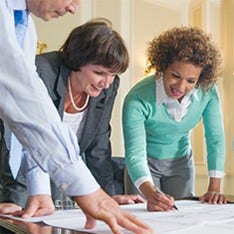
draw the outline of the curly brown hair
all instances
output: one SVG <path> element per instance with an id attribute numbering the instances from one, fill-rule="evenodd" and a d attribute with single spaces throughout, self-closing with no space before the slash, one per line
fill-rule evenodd
<path id="1" fill-rule="evenodd" d="M 156 75 L 162 73 L 166 70 L 169 65 L 176 61 L 192 63 L 193 65 L 198 66 L 203 68 L 197 83 L 197 87 L 200 87 L 204 90 L 208 89 L 216 82 L 220 75 L 222 62 L 222 57 L 220 52 L 212 40 L 212 38 L 203 31 L 195 27 L 175 27 L 169 30 L 168 30 L 156 37 L 150 42 L 146 53 L 149 64 L 149 68 L 154 68 L 156 71 Z"/>

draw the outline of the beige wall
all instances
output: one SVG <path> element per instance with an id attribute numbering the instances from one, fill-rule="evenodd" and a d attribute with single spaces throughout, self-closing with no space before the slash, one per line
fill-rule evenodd
<path id="1" fill-rule="evenodd" d="M 171 27 L 177 25 L 181 24 L 180 15 L 178 11 L 174 9 L 168 8 L 164 6 L 158 5 L 150 1 L 134 0 L 132 7 L 132 44 L 131 42 L 132 51 L 131 55 L 132 61 L 132 84 L 134 84 L 143 78 L 145 74 L 146 65 L 145 52 L 147 47 L 147 43 L 155 36 L 159 34 L 166 29 Z"/>
<path id="2" fill-rule="evenodd" d="M 145 51 L 148 41 L 163 31 L 176 25 L 195 25 L 212 34 L 220 47 L 224 53 L 225 65 L 223 80 L 219 84 L 219 88 L 223 103 L 227 148 L 226 176 L 223 185 L 223 192 L 230 194 L 234 194 L 234 157 L 233 151 L 234 145 L 234 112 L 233 104 L 230 100 L 234 100 L 234 93 L 231 88 L 234 87 L 233 70 L 233 59 L 234 24 L 232 18 L 234 11 L 234 0 L 179 0 L 175 1 L 171 0 L 82 0 L 79 9 L 75 16 L 67 16 L 63 19 L 55 20 L 46 24 L 40 20 L 36 20 L 38 30 L 39 40 L 48 44 L 48 51 L 59 49 L 70 31 L 75 27 L 93 17 L 104 17 L 111 20 L 115 29 L 120 32 L 126 42 L 131 59 L 129 69 L 121 77 L 121 83 L 120 88 L 114 108 L 111 124 L 113 129 L 111 138 L 113 151 L 113 155 L 124 155 L 124 151 L 121 122 L 121 112 L 123 100 L 126 94 L 133 85 L 144 77 L 144 73 L 146 66 L 145 55 Z M 203 135 L 203 128 L 201 124 L 192 135 L 194 150 L 196 169 L 196 192 L 198 195 L 206 191 L 207 185 L 206 152 Z"/>
<path id="3" fill-rule="evenodd" d="M 226 171 L 226 175 L 224 187 L 227 192 L 234 195 L 234 120 L 234 110 L 233 106 L 234 94 L 233 87 L 234 89 L 234 29 L 234 23 L 232 18 L 234 14 L 234 0 L 224 0 L 222 3 L 222 22 L 221 43 L 224 53 L 224 65 L 223 96 L 225 126 L 226 136 L 227 150 Z"/>
<path id="4" fill-rule="evenodd" d="M 66 15 L 62 18 L 52 20 L 48 22 L 44 22 L 44 21 L 36 17 L 33 17 L 37 28 L 38 40 L 47 44 L 48 48 L 47 51 L 50 51 L 57 50 L 60 48 L 67 37 L 69 33 L 72 29 L 80 24 L 80 9 L 79 9 L 76 15 L 72 15 L 68 14 Z"/>

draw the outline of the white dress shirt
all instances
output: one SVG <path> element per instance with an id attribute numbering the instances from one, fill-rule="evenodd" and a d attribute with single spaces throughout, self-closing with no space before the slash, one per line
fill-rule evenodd
<path id="1" fill-rule="evenodd" d="M 163 78 L 160 78 L 156 80 L 156 102 L 157 106 L 159 106 L 164 103 L 166 107 L 168 113 L 175 121 L 180 122 L 186 114 L 191 103 L 191 96 L 194 95 L 196 99 L 197 97 L 196 90 L 194 89 L 187 93 L 183 98 L 181 102 L 180 102 L 176 99 L 169 98 L 165 91 L 163 82 Z"/>
<path id="2" fill-rule="evenodd" d="M 99 186 L 79 155 L 79 149 L 75 135 L 66 124 L 62 123 L 56 109 L 53 104 L 41 79 L 39 78 L 34 65 L 36 36 L 33 22 L 29 18 L 28 29 L 31 34 L 27 33 L 25 41 L 24 50 L 18 45 L 15 34 L 13 14 L 13 9 L 25 9 L 25 0 L 2 0 L 0 3 L 0 66 L 0 116 L 11 129 L 18 138 L 27 151 L 46 173 L 47 171 L 55 184 L 63 190 L 69 196 L 89 194 L 97 190 Z M 32 160 L 27 164 L 30 166 L 28 170 L 33 170 L 38 165 Z"/>

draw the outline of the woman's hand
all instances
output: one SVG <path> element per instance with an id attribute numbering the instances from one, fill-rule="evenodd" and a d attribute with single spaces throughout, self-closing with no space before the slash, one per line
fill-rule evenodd
<path id="1" fill-rule="evenodd" d="M 226 199 L 225 195 L 221 194 L 220 191 L 221 179 L 219 178 L 212 178 L 211 176 L 210 180 L 208 190 L 204 195 L 199 198 L 200 201 L 203 202 L 207 202 L 211 204 L 226 204 L 227 202 L 227 197 Z"/>
<path id="2" fill-rule="evenodd" d="M 116 196 L 112 196 L 112 197 L 119 205 L 130 204 L 140 203 L 144 203 L 146 201 L 139 195 L 114 195 Z"/>
<path id="3" fill-rule="evenodd" d="M 162 194 L 162 192 L 158 191 L 157 190 L 151 183 L 152 182 L 144 182 L 140 187 L 141 192 L 143 193 L 147 201 L 147 210 L 150 211 L 164 211 L 173 210 L 176 208 L 173 208 L 174 204 L 174 198 L 171 196 L 170 195 Z"/>
<path id="4" fill-rule="evenodd" d="M 174 198 L 171 196 L 167 195 L 163 195 L 160 193 L 156 191 L 154 191 L 147 199 L 147 210 L 150 211 L 163 211 L 174 210 L 173 206 L 174 204 Z"/>
<path id="5" fill-rule="evenodd" d="M 214 191 L 209 191 L 207 192 L 202 196 L 198 199 L 202 202 L 207 202 L 211 204 L 226 204 L 227 202 L 227 198 L 222 194 L 218 192 Z"/>

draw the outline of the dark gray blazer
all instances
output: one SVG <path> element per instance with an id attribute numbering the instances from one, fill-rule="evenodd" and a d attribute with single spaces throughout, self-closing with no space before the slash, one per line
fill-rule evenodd
<path id="1" fill-rule="evenodd" d="M 119 85 L 119 79 L 117 76 L 107 90 L 103 90 L 98 97 L 91 97 L 87 114 L 87 117 L 84 126 L 81 139 L 79 143 L 81 155 L 85 155 L 85 160 L 86 164 L 102 188 L 111 195 L 115 195 L 115 189 L 113 179 L 114 173 L 111 158 L 112 154 L 110 140 L 111 129 L 110 122 L 113 106 Z M 65 98 L 67 81 L 70 70 L 65 67 L 62 62 L 60 52 L 51 52 L 43 54 L 37 56 L 36 61 L 37 70 L 39 75 L 45 84 L 48 90 L 48 92 L 58 111 L 61 117 L 63 116 Z M 11 191 L 15 187 L 19 191 L 25 190 L 26 180 L 24 184 L 22 176 L 18 176 L 17 180 L 11 186 Z M 52 182 L 52 197 L 55 199 L 59 199 L 61 195 Z M 15 202 L 22 205 L 22 202 L 20 202 L 8 197 L 6 200 Z"/>
<path id="2" fill-rule="evenodd" d="M 119 79 L 117 76 L 107 90 L 102 91 L 98 97 L 92 98 L 90 100 L 88 112 L 81 139 L 79 143 L 81 154 L 85 154 L 85 160 L 87 165 L 103 189 L 111 195 L 115 194 L 113 180 L 113 169 L 111 161 L 111 154 L 110 135 L 111 131 L 110 122 L 113 106 L 119 84 Z M 39 75 L 44 82 L 48 90 L 49 94 L 55 105 L 61 117 L 63 116 L 65 98 L 67 81 L 70 71 L 65 67 L 61 61 L 60 52 L 52 52 L 37 56 L 36 60 L 37 70 Z"/>

